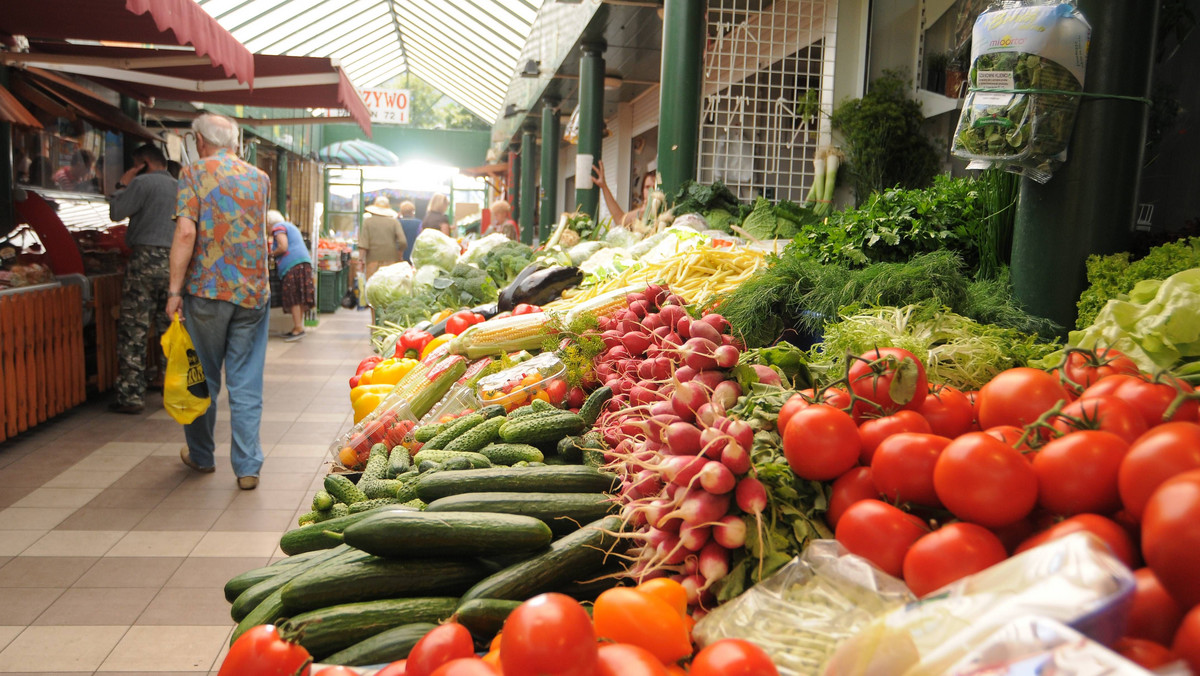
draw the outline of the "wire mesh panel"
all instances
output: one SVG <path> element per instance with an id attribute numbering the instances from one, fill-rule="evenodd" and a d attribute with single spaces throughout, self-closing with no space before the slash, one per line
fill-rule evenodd
<path id="1" fill-rule="evenodd" d="M 813 178 L 812 159 L 817 148 L 830 142 L 829 115 L 832 109 L 837 10 L 837 0 L 708 0 L 708 46 L 705 58 L 700 151 L 698 176 L 701 182 L 722 181 L 744 201 L 761 194 L 771 199 L 801 201 Z"/>

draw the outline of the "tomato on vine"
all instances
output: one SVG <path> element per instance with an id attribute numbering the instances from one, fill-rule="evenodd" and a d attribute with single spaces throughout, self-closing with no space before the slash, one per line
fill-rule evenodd
<path id="1" fill-rule="evenodd" d="M 1168 592 L 1186 609 L 1200 604 L 1200 578 L 1196 575 L 1200 567 L 1200 511 L 1200 470 L 1191 470 L 1166 480 L 1154 491 L 1146 505 L 1142 519 L 1142 551 L 1147 564 Z"/>
<path id="2" fill-rule="evenodd" d="M 932 433 L 949 438 L 955 438 L 971 430 L 975 415 L 972 403 L 962 391 L 947 385 L 936 384 L 931 386 L 929 393 L 917 411 L 927 421 Z"/>
<path id="3" fill-rule="evenodd" d="M 1093 514 L 1080 514 L 1064 520 L 1029 538 L 1016 549 L 1014 555 L 1059 538 L 1078 532 L 1088 532 L 1103 540 L 1115 557 L 1132 570 L 1135 566 L 1135 546 L 1128 532 L 1117 523 L 1107 518 Z"/>
<path id="4" fill-rule="evenodd" d="M 1053 418 L 1051 425 L 1059 434 L 1067 434 L 1081 430 L 1100 430 L 1112 433 L 1131 443 L 1147 431 L 1147 426 L 1140 412 L 1124 400 L 1111 395 L 1105 395 L 1086 399 L 1080 399 L 1065 406 L 1060 415 Z"/>
<path id="5" fill-rule="evenodd" d="M 860 500 L 877 499 L 881 496 L 874 483 L 870 467 L 861 466 L 852 468 L 833 482 L 825 518 L 830 528 L 836 528 L 837 524 L 847 508 Z"/>
<path id="6" fill-rule="evenodd" d="M 997 528 L 1016 522 L 1031 512 L 1036 503 L 1038 495 L 1038 480 L 1030 463 L 1014 448 L 985 433 L 973 432 L 958 437 L 942 450 L 934 469 L 934 488 L 941 503 L 958 518 L 991 528 Z"/>
<path id="7" fill-rule="evenodd" d="M 1109 432 L 1090 430 L 1084 430 L 1052 440 L 1040 449 L 1032 464 L 1038 480 L 1039 503 L 1052 513 L 1067 516 L 1083 513 L 1109 514 L 1120 508 L 1118 485 L 1118 472 L 1129 446 L 1125 440 Z"/>
<path id="8" fill-rule="evenodd" d="M 1031 424 L 1061 401 L 1065 402 L 1068 398 L 1067 392 L 1055 376 L 1041 370 L 1025 367 L 1018 367 L 1001 372 L 981 388 L 977 397 L 977 410 L 979 424 L 984 430 L 1005 424 L 1020 427 Z"/>
<path id="9" fill-rule="evenodd" d="M 843 513 L 835 530 L 835 537 L 848 551 L 866 559 L 888 574 L 898 578 L 902 576 L 904 559 L 910 547 L 928 531 L 926 525 L 918 518 L 880 500 L 869 499 L 856 502 Z"/>
<path id="10" fill-rule="evenodd" d="M 597 649 L 596 636 L 590 616 L 577 601 L 563 594 L 549 593 L 534 597 L 514 610 L 505 622 L 500 642 L 501 671 L 507 676 L 594 676 L 597 669 Z"/>
<path id="11" fill-rule="evenodd" d="M 790 467 L 795 474 L 806 479 L 825 481 L 836 478 L 858 463 L 862 445 L 858 429 L 850 415 L 839 409 L 817 403 L 794 414 L 783 436 L 783 450 Z"/>
<path id="12" fill-rule="evenodd" d="M 730 638 L 716 641 L 699 652 L 693 660 L 690 672 L 691 676 L 778 676 L 778 671 L 769 656 L 760 648 L 754 644 L 741 639 Z"/>
<path id="13" fill-rule="evenodd" d="M 236 639 L 222 663 L 218 676 L 239 676 L 243 674 L 253 674 L 265 676 L 291 676 L 308 673 L 312 659 L 307 650 L 298 644 L 282 639 L 274 625 L 259 625 L 248 630 Z"/>
<path id="14" fill-rule="evenodd" d="M 871 404 L 856 404 L 855 414 L 876 415 L 887 415 L 902 409 L 915 410 L 920 408 L 928 393 L 928 385 L 924 365 L 908 350 L 884 347 L 872 349 L 854 358 L 848 369 L 847 377 L 853 394 Z"/>
<path id="15" fill-rule="evenodd" d="M 1114 349 L 1101 347 L 1094 350 L 1074 348 L 1068 350 L 1065 360 L 1059 368 L 1060 381 L 1068 390 L 1078 394 L 1103 378 L 1113 375 L 1139 375 L 1141 372 L 1135 362 L 1123 353 Z"/>
<path id="16" fill-rule="evenodd" d="M 1122 461 L 1118 477 L 1119 492 L 1125 508 L 1136 518 L 1141 518 L 1146 504 L 1155 489 L 1165 481 L 1178 474 L 1200 467 L 1200 425 L 1188 422 L 1172 422 L 1156 426 L 1134 442 Z"/>
<path id="17" fill-rule="evenodd" d="M 1183 611 L 1149 568 L 1142 568 L 1134 571 L 1136 585 L 1128 617 L 1126 635 L 1132 637 L 1150 640 L 1165 645 L 1170 645 L 1184 615 Z"/>
<path id="18" fill-rule="evenodd" d="M 900 433 L 887 438 L 878 446 L 871 463 L 871 472 L 876 489 L 891 502 L 907 502 L 930 507 L 941 507 L 934 485 L 933 474 L 939 457 L 945 447 L 951 443 L 951 439 L 932 434 L 918 433 Z"/>
<path id="19" fill-rule="evenodd" d="M 1153 379 L 1127 375 L 1115 375 L 1101 380 L 1083 392 L 1081 400 L 1108 394 L 1123 400 L 1140 412 L 1147 426 L 1152 427 L 1166 422 L 1179 421 L 1197 421 L 1200 416 L 1200 400 L 1185 398 L 1195 392 L 1187 382 L 1163 374 Z"/>
<path id="20" fill-rule="evenodd" d="M 875 418 L 869 418 L 859 424 L 859 435 L 862 442 L 860 457 L 861 464 L 870 465 L 875 451 L 882 441 L 893 435 L 901 433 L 932 433 L 930 425 L 919 413 L 909 410 L 901 410 L 891 415 Z"/>
<path id="21" fill-rule="evenodd" d="M 962 578 L 981 571 L 1006 559 L 1008 554 L 1001 541 L 995 534 L 980 526 L 968 523 L 951 523 L 918 539 L 907 552 L 903 564 L 904 580 L 913 593 L 919 598 Z"/>

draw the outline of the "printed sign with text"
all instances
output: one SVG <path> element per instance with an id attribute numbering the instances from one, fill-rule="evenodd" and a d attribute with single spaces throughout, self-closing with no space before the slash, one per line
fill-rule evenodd
<path id="1" fill-rule="evenodd" d="M 375 88 L 359 90 L 359 94 L 370 114 L 371 123 L 394 124 L 409 124 L 409 112 L 410 94 L 408 90 Z"/>

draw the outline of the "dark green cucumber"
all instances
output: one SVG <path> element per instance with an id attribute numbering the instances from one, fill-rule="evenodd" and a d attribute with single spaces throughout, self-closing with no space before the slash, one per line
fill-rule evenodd
<path id="1" fill-rule="evenodd" d="M 336 501 L 331 494 L 324 490 L 319 490 L 314 495 L 312 503 L 312 509 L 315 511 L 326 511 L 332 508 Z"/>
<path id="2" fill-rule="evenodd" d="M 226 600 L 231 603 L 235 601 L 240 594 L 258 583 L 286 572 L 295 566 L 305 561 L 317 552 L 310 552 L 294 557 L 288 557 L 267 566 L 256 568 L 242 573 L 230 579 L 224 586 L 224 592 Z"/>
<path id="3" fill-rule="evenodd" d="M 522 601 L 541 593 L 552 591 L 577 579 L 585 579 L 604 566 L 609 550 L 619 542 L 613 534 L 621 528 L 621 518 L 611 515 L 594 522 L 552 543 L 548 550 L 530 559 L 488 576 L 463 594 L 461 602 L 482 598 Z"/>
<path id="4" fill-rule="evenodd" d="M 497 417 L 504 417 L 506 414 L 506 410 L 504 406 L 496 404 L 485 406 L 480 408 L 477 412 L 484 415 L 486 420 Z"/>
<path id="5" fill-rule="evenodd" d="M 444 448 L 447 444 L 485 420 L 485 416 L 480 413 L 473 413 L 459 418 L 452 422 L 435 437 L 421 446 L 422 450 L 435 450 Z"/>
<path id="6" fill-rule="evenodd" d="M 358 483 L 360 487 L 365 483 L 376 480 L 383 479 L 387 469 L 387 464 L 388 450 L 386 445 L 382 443 L 377 443 L 371 446 L 367 462 L 364 468 Z M 373 497 L 368 494 L 368 498 Z"/>
<path id="7" fill-rule="evenodd" d="M 350 514 L 354 514 L 391 505 L 399 505 L 400 503 L 397 498 L 378 498 L 359 503 L 349 506 L 349 510 Z"/>
<path id="8" fill-rule="evenodd" d="M 579 580 L 568 583 L 555 590 L 582 602 L 594 601 L 602 592 L 615 587 L 634 583 L 623 575 L 626 569 L 624 564 L 615 557 L 604 566 L 586 579 Z"/>
<path id="9" fill-rule="evenodd" d="M 472 428 L 447 444 L 443 449 L 447 451 L 464 452 L 477 452 L 485 446 L 499 439 L 499 429 L 507 420 L 503 417 L 494 417 L 488 419 Z"/>
<path id="10" fill-rule="evenodd" d="M 505 621 L 511 612 L 521 605 L 521 601 L 516 601 L 489 599 L 476 599 L 460 604 L 451 620 L 457 622 L 467 628 L 478 641 L 486 643 L 496 636 L 503 627 Z"/>
<path id="11" fill-rule="evenodd" d="M 360 481 L 358 487 L 369 500 L 367 501 L 381 498 L 394 498 L 398 496 L 402 483 L 396 479 L 375 479 L 368 481 Z"/>
<path id="12" fill-rule="evenodd" d="M 348 603 L 436 594 L 457 595 L 486 576 L 486 569 L 478 562 L 431 559 L 410 561 L 373 557 L 364 560 L 346 563 L 332 562 L 328 565 L 306 571 L 284 584 L 282 600 L 287 613 L 296 613 Z"/>
<path id="13" fill-rule="evenodd" d="M 317 522 L 332 520 L 331 519 L 344 517 L 350 514 L 349 505 L 340 502 L 334 504 L 327 516 L 323 514 L 321 519 Z"/>
<path id="14" fill-rule="evenodd" d="M 269 566 L 273 567 L 293 565 L 323 554 L 324 550 L 313 550 L 313 551 L 301 553 L 296 555 L 287 556 L 269 564 Z"/>
<path id="15" fill-rule="evenodd" d="M 293 616 L 279 627 L 281 636 L 296 641 L 319 660 L 391 628 L 414 623 L 436 623 L 447 618 L 453 613 L 457 600 L 453 598 L 410 598 L 346 604 L 323 608 Z"/>
<path id="16" fill-rule="evenodd" d="M 411 457 L 407 449 L 402 446 L 395 446 L 389 455 L 388 462 L 387 477 L 395 479 L 408 471 L 411 465 Z"/>
<path id="17" fill-rule="evenodd" d="M 259 605 L 272 593 L 285 585 L 296 577 L 316 567 L 338 559 L 350 556 L 353 552 L 352 548 L 343 545 L 327 551 L 326 556 L 313 559 L 284 571 L 279 574 L 261 581 L 248 588 L 236 597 L 231 606 L 230 613 L 234 620 L 240 622 Z"/>
<path id="18" fill-rule="evenodd" d="M 556 442 L 564 436 L 577 434 L 583 431 L 586 426 L 583 419 L 578 415 L 565 410 L 544 416 L 526 416 L 517 420 L 508 420 L 499 428 L 499 435 L 505 442 L 530 444 L 535 445 Z"/>
<path id="19" fill-rule="evenodd" d="M 331 509 L 326 511 L 311 511 L 300 516 L 297 520 L 297 525 L 302 527 L 311 524 L 326 520 L 332 518 L 332 513 Z"/>
<path id="20" fill-rule="evenodd" d="M 602 386 L 590 394 L 581 407 L 579 413 L 588 427 L 594 425 L 605 404 L 611 399 L 614 393 L 611 387 L 607 386 Z"/>
<path id="21" fill-rule="evenodd" d="M 581 464 L 584 447 L 583 436 L 568 436 L 559 440 L 556 448 L 559 458 L 568 463 L 577 464 Z"/>
<path id="22" fill-rule="evenodd" d="M 435 423 L 424 425 L 414 430 L 414 438 L 417 442 L 426 443 L 436 437 L 442 431 L 444 431 L 454 420 L 441 423 Z"/>
<path id="23" fill-rule="evenodd" d="M 427 503 L 455 494 L 485 492 L 537 492 L 582 493 L 607 492 L 614 488 L 618 479 L 615 475 L 580 466 L 550 466 L 517 468 L 505 467 L 464 471 L 451 471 L 445 470 L 423 475 L 417 481 L 418 496 Z"/>
<path id="24" fill-rule="evenodd" d="M 426 507 L 426 513 L 441 512 L 478 512 L 523 515 L 539 519 L 548 525 L 557 536 L 571 532 L 608 514 L 614 507 L 611 496 L 601 493 L 536 493 L 490 492 L 460 494 L 434 500 Z"/>
<path id="25" fill-rule="evenodd" d="M 439 469 L 444 470 L 470 470 L 475 468 L 477 461 L 465 456 L 459 455 L 459 456 L 450 458 L 440 463 Z"/>
<path id="26" fill-rule="evenodd" d="M 427 472 L 436 471 L 441 469 L 441 463 L 432 461 L 423 461 L 417 464 L 418 472 L 422 474 Z"/>
<path id="27" fill-rule="evenodd" d="M 451 512 L 432 513 L 427 512 L 390 512 L 377 514 L 347 527 L 343 533 L 346 544 L 378 556 L 409 558 L 440 556 L 465 557 L 482 556 L 493 553 L 537 550 L 546 546 L 553 540 L 550 527 L 536 517 L 516 514 Z"/>
<path id="28" fill-rule="evenodd" d="M 280 539 L 280 547 L 285 554 L 293 555 L 316 550 L 333 548 L 342 542 L 339 538 L 330 536 L 326 532 L 341 533 L 345 527 L 363 518 L 371 512 L 364 512 L 356 514 L 350 514 L 290 530 L 283 534 Z M 380 507 L 376 509 L 404 509 L 397 505 Z"/>
<path id="29" fill-rule="evenodd" d="M 256 626 L 267 624 L 276 624 L 280 619 L 285 617 L 282 604 L 282 588 L 273 591 L 265 598 L 236 625 L 230 641 L 231 646 L 243 633 Z"/>
<path id="30" fill-rule="evenodd" d="M 528 560 L 540 552 L 518 552 L 520 553 L 498 554 L 482 557 L 476 557 L 476 561 L 480 562 L 487 570 L 489 574 L 497 572 L 518 563 Z"/>
<path id="31" fill-rule="evenodd" d="M 437 625 L 430 623 L 411 623 L 385 630 L 323 659 L 323 663 L 348 666 L 362 666 L 387 663 L 407 658 L 415 644 Z"/>
<path id="32" fill-rule="evenodd" d="M 547 401 L 539 399 L 533 399 L 528 407 L 532 413 L 541 413 L 553 411 L 557 412 L 561 410 L 551 404 Z"/>
<path id="33" fill-rule="evenodd" d="M 537 447 L 525 444 L 493 443 L 482 448 L 479 452 L 486 457 L 495 465 L 510 466 L 518 462 L 541 462 L 544 458 L 544 454 Z"/>
<path id="34" fill-rule="evenodd" d="M 364 493 L 360 490 L 346 476 L 335 474 L 330 474 L 325 477 L 324 482 L 324 488 L 328 492 L 337 500 L 347 505 L 368 500 Z"/>

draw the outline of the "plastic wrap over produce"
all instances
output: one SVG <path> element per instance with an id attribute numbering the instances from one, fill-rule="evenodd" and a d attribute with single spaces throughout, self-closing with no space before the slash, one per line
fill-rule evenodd
<path id="1" fill-rule="evenodd" d="M 1083 89 L 1091 27 L 1073 3 L 1049 0 L 1003 0 L 979 15 L 973 30 L 969 88 L 952 144 L 953 154 L 969 160 L 968 169 L 983 169 L 993 166 L 1020 173 L 1044 184 L 1066 159 L 1068 146 Z"/>
<path id="2" fill-rule="evenodd" d="M 1065 623 L 1093 639 L 1109 644 L 1121 636 L 1135 585 L 1132 572 L 1113 556 L 1101 539 L 1079 532 L 1045 544 L 947 586 L 934 595 L 885 614 L 839 647 L 824 671 L 825 676 L 865 676 L 869 674 L 893 674 L 907 676 L 931 676 L 944 673 L 1000 627 L 1021 616 L 1034 614 Z"/>
<path id="3" fill-rule="evenodd" d="M 1035 674 L 1053 674 L 1057 676 L 1146 676 L 1149 672 L 1061 623 L 1041 617 L 1025 616 L 1014 620 L 1000 627 L 945 673 L 951 676 L 1027 676 Z M 1181 663 L 1178 672 L 1181 676 L 1188 673 Z"/>
<path id="4" fill-rule="evenodd" d="M 902 582 L 873 567 L 867 560 L 847 552 L 835 540 L 818 540 L 809 545 L 802 555 L 734 600 L 717 608 L 698 622 L 694 630 L 695 639 L 703 646 L 724 638 L 744 638 L 763 648 L 770 655 L 782 676 L 799 676 L 818 673 L 839 642 L 854 635 L 878 616 L 915 599 Z"/>

